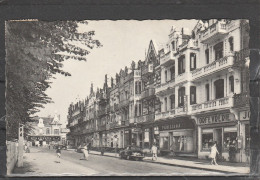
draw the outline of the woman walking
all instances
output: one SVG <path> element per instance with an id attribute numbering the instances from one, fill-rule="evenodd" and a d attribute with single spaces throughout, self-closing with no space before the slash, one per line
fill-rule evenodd
<path id="1" fill-rule="evenodd" d="M 218 165 L 216 161 L 216 155 L 219 154 L 219 153 L 216 146 L 216 141 L 211 148 L 211 151 L 209 156 L 211 159 L 211 165 L 216 164 L 214 165 Z"/>
<path id="2" fill-rule="evenodd" d="M 87 143 L 85 143 L 82 150 L 84 155 L 84 159 L 87 160 L 88 160 L 88 156 L 89 156 L 88 152 L 88 148 L 86 144 Z"/>

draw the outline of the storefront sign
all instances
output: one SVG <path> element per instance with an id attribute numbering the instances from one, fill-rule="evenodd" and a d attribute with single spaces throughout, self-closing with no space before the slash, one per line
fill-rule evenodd
<path id="1" fill-rule="evenodd" d="M 229 113 L 225 113 L 227 114 L 218 114 L 206 116 L 200 117 L 198 119 L 198 123 L 199 125 L 206 124 L 211 124 L 225 122 L 229 122 L 234 120 L 234 115 Z"/>
<path id="2" fill-rule="evenodd" d="M 160 125 L 159 128 L 160 131 L 170 130 L 181 129 L 193 129 L 194 127 L 194 126 L 191 120 L 183 119 L 184 120 L 172 121 L 168 122 L 170 123 Z"/>
<path id="3" fill-rule="evenodd" d="M 248 110 L 249 111 L 241 111 L 239 112 L 239 116 L 240 120 L 249 120 L 250 118 L 250 114 L 252 113 Z"/>

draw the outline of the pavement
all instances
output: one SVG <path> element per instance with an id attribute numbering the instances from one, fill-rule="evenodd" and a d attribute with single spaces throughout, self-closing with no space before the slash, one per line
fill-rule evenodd
<path id="1" fill-rule="evenodd" d="M 10 176 L 20 177 L 23 176 L 68 176 L 119 176 L 117 175 L 125 176 L 166 176 L 200 176 L 207 175 L 214 176 L 245 175 L 246 169 L 249 167 L 239 167 L 241 166 L 234 167 L 219 165 L 221 166 L 213 166 L 206 162 L 176 159 L 167 159 L 159 156 L 157 161 L 152 161 L 150 157 L 145 157 L 143 161 L 123 160 L 119 158 L 118 154 L 105 152 L 104 156 L 101 156 L 100 152 L 94 151 L 90 151 L 89 161 L 81 160 L 83 156 L 83 153 L 77 153 L 74 149 L 66 150 L 62 150 L 62 154 L 61 159 L 58 159 L 54 149 L 50 149 L 42 147 L 31 147 L 31 153 L 24 153 L 24 167 L 18 168 L 16 167 Z"/>
<path id="2" fill-rule="evenodd" d="M 190 168 L 217 172 L 234 173 L 241 175 L 248 175 L 250 172 L 249 164 L 245 163 L 235 163 L 225 162 L 221 162 L 217 163 L 220 165 L 211 165 L 209 161 L 200 159 L 192 159 L 194 160 L 183 159 L 171 158 L 171 159 L 163 157 L 158 157 L 156 161 L 152 161 L 152 157 L 145 157 L 143 160 L 147 162 L 174 166 Z M 119 157 L 118 153 L 105 152 L 103 156 L 108 156 L 112 157 L 119 158 Z M 90 154 L 101 155 L 101 153 L 97 151 L 90 151 Z"/>
<path id="3" fill-rule="evenodd" d="M 8 176 L 76 176 L 74 175 L 81 176 L 90 176 L 97 173 L 98 172 L 94 170 L 71 162 L 62 158 L 57 158 L 56 153 L 45 153 L 44 149 L 38 148 L 30 148 L 31 153 L 24 153 L 24 167 L 20 168 L 15 167 L 17 168 L 14 169 L 14 173 Z M 46 156 L 47 154 L 48 154 L 47 159 Z"/>

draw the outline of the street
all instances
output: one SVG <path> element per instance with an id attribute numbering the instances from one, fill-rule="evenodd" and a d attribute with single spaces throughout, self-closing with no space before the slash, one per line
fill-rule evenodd
<path id="1" fill-rule="evenodd" d="M 148 175 L 186 175 L 201 175 L 205 174 L 218 175 L 223 175 L 224 173 L 215 172 L 196 169 L 180 167 L 159 164 L 141 161 L 124 160 L 117 158 L 90 154 L 88 161 L 84 160 L 80 160 L 84 154 L 73 151 L 62 150 L 61 155 L 60 163 L 56 162 L 60 160 L 56 156 L 55 150 L 39 147 L 40 148 L 31 147 L 31 153 L 25 154 L 25 168 L 15 168 L 13 175 L 21 174 L 34 176 L 39 174 L 56 175 L 66 172 L 66 175 L 84 175 L 91 176 L 89 175 L 100 176 L 109 176 L 113 175 L 118 176 L 118 175 L 133 176 L 139 175 L 143 176 Z"/>

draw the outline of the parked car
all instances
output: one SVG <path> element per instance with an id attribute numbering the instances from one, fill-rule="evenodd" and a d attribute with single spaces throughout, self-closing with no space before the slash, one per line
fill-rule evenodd
<path id="1" fill-rule="evenodd" d="M 84 153 L 82 151 L 83 147 L 81 145 L 79 146 L 74 150 L 79 153 Z"/>
<path id="2" fill-rule="evenodd" d="M 67 150 L 67 146 L 65 145 L 59 144 L 55 144 L 53 147 L 53 149 L 58 149 L 56 148 L 60 147 L 60 149 Z"/>
<path id="3" fill-rule="evenodd" d="M 130 160 L 130 159 L 137 160 L 143 160 L 144 156 L 144 154 L 141 148 L 134 146 L 127 146 L 125 149 L 120 151 L 119 154 L 119 155 L 121 159 L 125 159 Z"/>

